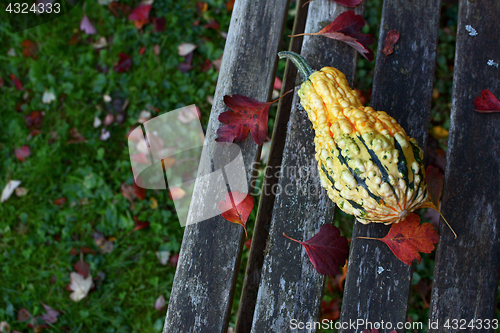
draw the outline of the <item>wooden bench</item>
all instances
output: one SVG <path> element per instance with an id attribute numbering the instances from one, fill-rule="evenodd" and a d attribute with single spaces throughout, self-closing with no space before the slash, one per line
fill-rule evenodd
<path id="1" fill-rule="evenodd" d="M 442 223 L 436 258 L 429 320 L 441 323 L 439 329 L 428 329 L 432 332 L 458 332 L 458 329 L 442 327 L 446 320 L 494 319 L 495 314 L 500 263 L 500 114 L 481 114 L 474 111 L 473 99 L 485 89 L 500 93 L 500 69 L 487 65 L 488 60 L 500 61 L 500 1 L 460 0 L 452 105 L 442 210 L 458 235 L 458 240 Z M 291 319 L 304 323 L 318 321 L 325 277 L 315 271 L 302 246 L 289 246 L 283 232 L 296 239 L 309 239 L 325 223 L 333 223 L 335 207 L 326 194 L 311 196 L 303 195 L 303 189 L 312 184 L 320 187 L 316 169 L 310 167 L 308 178 L 290 177 L 285 173 L 279 178 L 273 177 L 278 169 L 314 166 L 314 133 L 296 93 L 282 98 L 278 109 L 264 187 L 270 189 L 276 184 L 297 195 L 278 193 L 275 197 L 269 189 L 261 196 L 239 309 L 236 332 L 315 332 L 317 329 L 290 329 Z M 371 105 L 390 114 L 424 147 L 428 132 L 441 0 L 384 0 Z M 227 333 L 244 239 L 244 229 L 217 216 L 202 222 L 186 226 L 163 333 L 190 332 Z M 219 115 L 226 110 L 222 96 L 238 93 L 262 101 L 270 99 L 289 1 L 236 0 L 206 138 L 209 147 L 214 147 Z M 354 224 L 340 322 L 344 323 L 361 319 L 371 322 L 392 322 L 393 328 L 379 330 L 388 333 L 407 320 L 412 273 L 411 267 L 401 263 L 383 243 L 356 239 L 357 236 L 384 237 L 390 226 Z M 358 53 L 346 44 L 322 37 L 293 37 L 290 49 L 301 54 L 315 70 L 329 65 L 340 69 L 353 86 Z M 293 33 L 316 32 L 347 9 L 331 0 L 315 0 L 303 7 L 300 0 Z M 249 136 L 240 146 L 248 173 L 249 185 L 252 178 L 251 168 L 260 151 Z M 397 50 L 385 60 L 381 52 L 387 31 L 397 29 L 401 34 Z M 295 87 L 297 69 L 288 62 L 282 92 Z M 191 213 L 196 214 L 196 205 L 202 205 L 204 198 L 203 184 L 196 183 Z M 201 158 L 200 170 L 210 170 L 210 148 Z M 492 332 L 493 329 L 467 328 L 466 332 Z M 339 332 L 362 332 L 351 327 L 343 327 Z M 470 36 L 467 24 L 476 29 L 478 35 Z M 361 4 L 353 10 L 360 15 L 365 7 Z"/>

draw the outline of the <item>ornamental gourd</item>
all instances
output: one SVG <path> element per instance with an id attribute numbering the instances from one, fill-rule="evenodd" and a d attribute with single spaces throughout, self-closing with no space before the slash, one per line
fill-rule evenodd
<path id="1" fill-rule="evenodd" d="M 358 221 L 365 224 L 375 222 L 388 224 L 401 222 L 413 211 L 421 206 L 426 200 L 428 196 L 422 151 L 418 146 L 415 139 L 409 137 L 398 123 L 384 111 L 376 111 L 370 107 L 365 107 L 361 104 L 357 92 L 349 87 L 345 75 L 336 68 L 326 67 L 314 72 L 301 56 L 293 52 L 279 52 L 279 58 L 287 58 L 294 62 L 306 80 L 302 84 L 298 93 L 302 105 L 306 111 L 315 131 L 315 157 L 318 162 L 318 170 L 322 185 L 326 190 L 330 199 L 334 201 L 341 210 L 356 217 Z"/>

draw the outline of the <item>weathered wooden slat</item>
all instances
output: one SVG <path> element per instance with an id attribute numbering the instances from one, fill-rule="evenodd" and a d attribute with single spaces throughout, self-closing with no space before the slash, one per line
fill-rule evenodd
<path id="1" fill-rule="evenodd" d="M 271 220 L 271 213 L 275 199 L 275 193 L 273 190 L 278 182 L 278 178 L 277 174 L 281 164 L 285 142 L 287 124 L 289 120 L 291 107 L 293 98 L 293 94 L 288 94 L 280 100 L 276 116 L 268 162 L 265 172 L 264 183 L 262 187 L 261 195 L 252 240 L 249 258 L 246 270 L 244 283 L 239 307 L 236 328 L 236 333 L 246 333 L 250 332 L 254 313 L 264 257 L 264 251 L 269 234 L 268 230 Z M 297 4 L 297 10 L 293 30 L 293 34 L 298 34 L 304 31 L 305 23 L 309 6 L 302 6 L 309 0 L 300 0 Z M 292 63 L 287 62 L 281 92 L 283 94 L 294 88 L 297 72 L 297 70 Z M 290 45 L 290 50 L 299 54 L 302 46 L 303 36 L 292 38 Z"/>
<path id="2" fill-rule="evenodd" d="M 189 224 L 197 220 L 204 206 L 210 203 L 207 194 L 207 185 L 197 180 L 185 231 L 163 332 L 167 333 L 178 332 L 191 332 L 226 333 L 234 292 L 239 263 L 244 232 L 241 226 L 228 222 L 219 216 L 194 224 Z M 278 0 L 270 2 L 265 0 L 237 0 L 234 8 L 212 110 L 206 136 L 206 142 L 201 159 L 198 174 L 208 174 L 214 170 L 214 158 L 219 158 L 214 152 L 218 144 L 215 142 L 216 132 L 219 126 L 218 117 L 220 113 L 227 110 L 223 102 L 223 95 L 242 94 L 262 101 L 269 97 L 274 79 L 276 57 L 282 38 L 284 23 L 288 10 L 288 0 Z M 250 169 L 258 151 L 250 136 L 240 145 L 249 181 L 252 173 Z M 226 189 L 223 183 L 221 190 Z"/>
<path id="3" fill-rule="evenodd" d="M 500 69 L 492 63 L 488 64 L 489 59 L 500 64 L 500 25 L 498 19 L 500 15 L 500 1 L 474 1 L 460 0 L 450 127 L 444 190 L 442 204 L 442 212 L 459 236 L 456 240 L 442 221 L 440 228 L 440 241 L 438 245 L 433 285 L 430 315 L 430 321 L 439 323 L 439 328 L 431 327 L 430 332 L 465 332 L 457 327 L 453 328 L 453 319 L 458 320 L 458 326 L 464 323 L 470 324 L 472 319 L 482 321 L 482 329 L 478 321 L 474 323 L 474 328 L 466 326 L 466 332 L 494 332 L 493 328 L 486 328 L 485 320 L 495 318 L 500 261 L 500 166 L 500 114 L 481 114 L 474 111 L 474 98 L 480 96 L 482 89 L 488 89 L 498 97 L 500 93 Z M 443 325 L 450 320 L 448 329 Z"/>
<path id="4" fill-rule="evenodd" d="M 419 1 L 397 0 L 385 0 L 383 10 L 371 106 L 378 110 L 384 110 L 401 124 L 409 136 L 414 137 L 421 147 L 425 147 L 425 140 L 428 129 L 437 39 L 439 24 L 440 0 L 423 0 Z M 391 323 L 393 329 L 380 329 L 380 332 L 389 332 L 396 327 L 397 322 L 406 322 L 411 278 L 411 267 L 404 264 L 395 257 L 386 245 L 378 241 L 355 238 L 359 236 L 384 237 L 391 227 L 377 224 L 363 225 L 356 221 L 354 227 L 340 321 L 345 323 L 359 319 L 373 323 L 379 322 Z M 395 47 L 395 51 L 384 60 L 385 56 L 381 51 L 388 31 L 394 29 L 400 32 L 400 38 Z M 360 332 L 362 327 L 347 327 L 340 332 Z"/>
<path id="5" fill-rule="evenodd" d="M 317 320 L 320 306 L 324 277 L 315 271 L 302 246 L 285 238 L 283 232 L 296 239 L 303 240 L 311 238 L 324 223 L 332 223 L 334 215 L 334 205 L 320 185 L 315 157 L 314 133 L 306 112 L 299 106 L 299 99 L 295 91 L 289 122 L 288 121 L 286 139 L 281 166 L 281 174 L 278 184 L 274 208 L 272 212 L 271 224 L 252 327 L 252 332 L 282 332 L 297 331 L 290 326 L 292 319 L 303 323 Z M 357 61 L 357 53 L 346 44 L 318 36 L 306 36 L 304 40 L 301 53 L 315 70 L 325 66 L 334 66 L 343 71 L 352 85 Z M 309 8 L 305 32 L 317 32 L 341 13 L 348 9 L 328 0 L 315 0 L 309 4 Z M 364 11 L 364 6 L 357 6 L 356 13 Z M 315 332 L 315 329 L 300 329 L 301 332 Z"/>

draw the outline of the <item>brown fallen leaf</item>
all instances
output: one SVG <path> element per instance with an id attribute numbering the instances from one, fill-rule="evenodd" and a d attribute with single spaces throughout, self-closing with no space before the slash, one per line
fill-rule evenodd
<path id="1" fill-rule="evenodd" d="M 90 272 L 90 265 L 82 260 L 81 259 L 75 263 L 74 268 L 76 272 L 80 274 L 85 278 L 86 278 L 89 276 Z"/>
<path id="2" fill-rule="evenodd" d="M 385 55 L 384 62 L 388 55 L 393 53 L 394 49 L 394 46 L 398 40 L 400 36 L 400 33 L 396 30 L 390 30 L 387 34 L 385 41 L 384 47 L 382 51 Z"/>
<path id="3" fill-rule="evenodd" d="M 66 143 L 70 144 L 77 143 L 87 142 L 86 138 L 81 135 L 78 130 L 77 128 L 74 128 L 70 129 L 70 133 L 71 139 Z"/>

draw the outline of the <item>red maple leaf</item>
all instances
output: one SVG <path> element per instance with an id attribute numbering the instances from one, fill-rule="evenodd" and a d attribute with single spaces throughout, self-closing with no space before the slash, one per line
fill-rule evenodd
<path id="1" fill-rule="evenodd" d="M 25 162 L 26 158 L 30 156 L 30 148 L 27 146 L 23 146 L 20 148 L 16 148 L 15 151 L 15 155 L 18 160 L 22 162 Z"/>
<path id="2" fill-rule="evenodd" d="M 218 209 L 221 213 L 221 216 L 228 221 L 233 223 L 240 224 L 245 229 L 245 234 L 248 238 L 246 227 L 247 220 L 254 206 L 254 200 L 252 196 L 246 193 L 241 193 L 237 191 L 233 191 L 225 194 L 225 201 L 220 201 L 218 205 Z"/>
<path id="3" fill-rule="evenodd" d="M 11 79 L 12 84 L 13 84 L 18 91 L 23 90 L 23 88 L 22 84 L 18 78 L 13 74 L 10 74 L 9 76 Z"/>
<path id="4" fill-rule="evenodd" d="M 391 250 L 396 256 L 400 260 L 407 265 L 411 265 L 412 261 L 416 259 L 420 264 L 421 258 L 419 252 L 430 253 L 434 250 L 434 244 L 438 242 L 439 236 L 430 223 L 425 223 L 420 226 L 420 217 L 412 212 L 404 221 L 393 224 L 388 234 L 383 238 L 357 237 L 359 238 L 380 240 L 381 241 L 388 245 Z"/>
<path id="5" fill-rule="evenodd" d="M 120 52 L 118 56 L 119 56 L 119 60 L 117 64 L 112 69 L 116 72 L 121 73 L 131 70 L 130 69 L 132 65 L 132 59 L 128 54 L 121 52 Z"/>
<path id="6" fill-rule="evenodd" d="M 476 108 L 477 109 L 473 109 L 478 112 L 485 113 L 500 112 L 500 103 L 498 99 L 487 89 L 486 89 L 481 92 L 481 96 L 480 97 L 476 97 L 474 101 L 474 104 Z"/>
<path id="7" fill-rule="evenodd" d="M 290 36 L 292 37 L 304 35 L 320 35 L 344 42 L 354 48 L 363 56 L 371 62 L 374 58 L 374 53 L 368 46 L 373 43 L 373 37 L 368 34 L 363 34 L 359 32 L 365 23 L 361 15 L 357 15 L 352 11 L 346 11 L 341 14 L 332 22 L 318 32 L 316 33 L 306 33 Z"/>
<path id="8" fill-rule="evenodd" d="M 336 275 L 340 273 L 339 266 L 344 266 L 348 255 L 348 241 L 344 236 L 340 236 L 340 230 L 331 224 L 327 223 L 321 227 L 317 234 L 307 241 L 301 242 L 290 237 L 283 233 L 284 236 L 292 240 L 301 244 L 305 249 L 314 268 L 322 275 Z"/>
<path id="9" fill-rule="evenodd" d="M 217 136 L 216 141 L 229 143 L 243 141 L 247 136 L 250 130 L 254 142 L 259 145 L 263 144 L 267 136 L 268 124 L 268 115 L 270 105 L 278 100 L 270 102 L 260 102 L 252 98 L 237 94 L 231 96 L 224 96 L 224 103 L 233 111 L 227 111 L 220 114 L 218 120 L 225 125 L 220 127 L 217 131 Z M 289 92 L 289 91 L 280 97 L 281 98 Z"/>
<path id="10" fill-rule="evenodd" d="M 394 51 L 394 46 L 398 40 L 400 36 L 399 32 L 395 30 L 390 30 L 387 34 L 385 41 L 384 47 L 382 51 L 385 55 L 385 58 Z"/>

